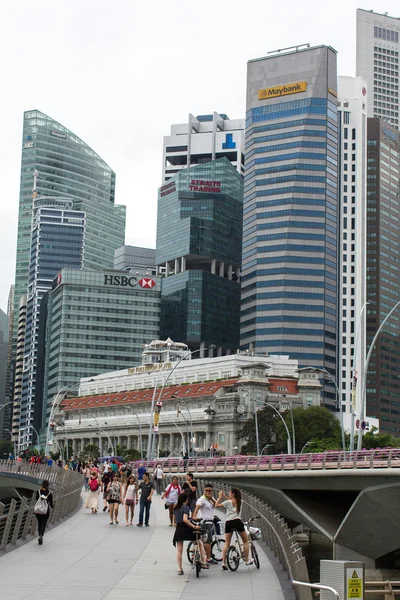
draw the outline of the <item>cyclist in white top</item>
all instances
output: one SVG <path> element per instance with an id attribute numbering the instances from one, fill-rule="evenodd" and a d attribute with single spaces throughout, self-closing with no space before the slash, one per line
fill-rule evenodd
<path id="1" fill-rule="evenodd" d="M 225 532 L 225 544 L 222 551 L 222 569 L 227 571 L 226 558 L 227 552 L 230 545 L 233 532 L 236 530 L 240 536 L 243 542 L 243 548 L 245 557 L 246 565 L 253 564 L 253 559 L 249 559 L 249 545 L 247 536 L 243 522 L 241 519 L 241 492 L 236 488 L 232 488 L 227 497 L 221 489 L 219 492 L 218 499 L 215 506 L 217 508 L 223 507 L 226 511 Z"/>
<path id="2" fill-rule="evenodd" d="M 213 521 L 215 514 L 215 507 L 216 501 L 213 497 L 213 490 L 212 485 L 207 483 L 204 488 L 204 495 L 197 500 L 195 509 L 192 516 L 195 520 L 196 517 L 209 521 Z M 218 564 L 218 561 L 211 557 L 211 551 L 212 535 L 213 525 L 207 525 L 208 534 L 207 539 L 204 543 L 207 558 L 207 562 L 211 564 Z"/>

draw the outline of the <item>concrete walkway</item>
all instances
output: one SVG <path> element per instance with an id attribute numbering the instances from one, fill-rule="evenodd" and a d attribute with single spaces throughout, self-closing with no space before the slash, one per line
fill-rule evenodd
<path id="1" fill-rule="evenodd" d="M 119 524 L 110 526 L 107 513 L 90 514 L 88 510 L 83 509 L 45 535 L 43 545 L 39 546 L 36 539 L 0 557 L 0 596 L 1 600 L 97 600 L 131 600 L 136 597 L 152 600 L 205 600 L 219 598 L 266 600 L 284 600 L 281 586 L 273 568 L 263 551 L 259 550 L 261 568 L 240 566 L 236 573 L 224 572 L 219 565 L 211 566 L 208 571 L 201 571 L 199 580 L 184 557 L 184 576 L 177 576 L 176 552 L 172 544 L 173 529 L 169 527 L 163 500 L 156 496 L 153 503 L 149 528 L 126 527 L 123 511 L 121 506 Z"/>

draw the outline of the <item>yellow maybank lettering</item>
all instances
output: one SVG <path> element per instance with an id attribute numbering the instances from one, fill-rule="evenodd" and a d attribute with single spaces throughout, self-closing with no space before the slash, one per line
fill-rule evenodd
<path id="1" fill-rule="evenodd" d="M 306 91 L 307 87 L 307 82 L 303 81 L 304 82 L 298 82 L 281 85 L 262 89 L 258 91 L 258 99 L 261 100 L 284 96 L 286 95 L 300 93 Z"/>

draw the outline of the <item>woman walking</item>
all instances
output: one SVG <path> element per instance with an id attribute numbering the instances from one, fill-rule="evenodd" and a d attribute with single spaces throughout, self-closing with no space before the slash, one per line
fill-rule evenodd
<path id="1" fill-rule="evenodd" d="M 133 522 L 134 512 L 135 506 L 137 503 L 137 487 L 134 476 L 130 475 L 127 482 L 123 495 L 123 499 L 125 507 L 126 526 L 132 526 Z"/>
<path id="2" fill-rule="evenodd" d="M 241 519 L 241 492 L 236 488 L 232 488 L 227 497 L 221 489 L 219 493 L 215 508 L 224 508 L 226 512 L 225 531 L 225 543 L 222 552 L 222 570 L 228 570 L 226 563 L 226 556 L 232 537 L 233 531 L 237 531 L 242 539 L 246 565 L 250 565 L 253 564 L 253 560 L 249 558 L 249 545 L 243 522 Z"/>
<path id="3" fill-rule="evenodd" d="M 107 497 L 107 501 L 109 505 L 110 519 L 110 524 L 114 524 L 114 519 L 116 524 L 118 524 L 118 519 L 119 505 L 121 501 L 121 485 L 119 481 L 118 473 L 114 473 L 113 476 L 112 481 L 109 482 L 107 489 L 108 494 Z"/>
<path id="4" fill-rule="evenodd" d="M 36 492 L 36 496 L 35 513 L 38 523 L 38 544 L 41 545 L 43 544 L 43 538 L 45 531 L 48 519 L 50 515 L 50 507 L 53 508 L 54 507 L 52 494 L 49 489 L 49 483 L 47 480 L 43 480 L 40 489 Z"/>
<path id="5" fill-rule="evenodd" d="M 190 510 L 188 503 L 188 495 L 185 493 L 181 493 L 178 498 L 174 511 L 176 523 L 176 528 L 173 540 L 173 545 L 176 546 L 177 550 L 178 575 L 183 575 L 182 561 L 183 545 L 183 541 L 192 541 L 196 540 L 195 531 L 200 529 L 200 526 L 195 525 L 189 520 Z M 199 545 L 202 563 L 202 568 L 206 569 L 210 568 L 207 563 L 203 544 L 199 540 Z"/>
<path id="6" fill-rule="evenodd" d="M 83 468 L 84 482 L 84 487 L 86 491 L 89 489 L 90 468 L 88 463 L 85 463 Z"/>
<path id="7" fill-rule="evenodd" d="M 166 489 L 163 495 L 162 494 L 162 499 L 166 499 L 165 506 L 169 511 L 170 527 L 174 526 L 174 507 L 178 500 L 178 498 L 182 491 L 178 483 L 178 477 L 174 476 L 170 485 Z"/>
<path id="8" fill-rule="evenodd" d="M 92 514 L 98 513 L 98 504 L 99 494 L 101 486 L 101 482 L 98 476 L 98 472 L 92 471 L 89 478 L 88 487 L 88 494 L 86 499 L 85 508 L 91 509 Z"/>

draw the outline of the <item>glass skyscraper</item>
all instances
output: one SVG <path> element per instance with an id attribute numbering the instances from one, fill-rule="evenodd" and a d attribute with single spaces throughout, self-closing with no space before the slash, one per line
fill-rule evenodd
<path id="1" fill-rule="evenodd" d="M 220 355 L 234 351 L 239 347 L 240 292 L 239 273 L 241 258 L 243 197 L 243 179 L 226 157 L 183 169 L 159 189 L 157 228 L 156 264 L 165 274 L 162 284 L 160 335 L 162 339 L 169 338 L 188 344 L 191 349 L 202 349 L 214 343 Z"/>
<path id="2" fill-rule="evenodd" d="M 32 424 L 37 430 L 41 423 L 41 397 L 35 403 L 37 375 L 37 360 L 40 308 L 40 304 L 44 294 L 51 289 L 53 278 L 62 267 L 82 268 L 83 264 L 85 233 L 85 212 L 72 210 L 73 201 L 69 199 L 46 197 L 35 197 L 33 201 L 33 217 L 28 285 L 23 377 L 22 382 L 22 397 L 20 407 L 20 448 L 26 448 L 32 440 Z"/>
<path id="3" fill-rule="evenodd" d="M 336 370 L 338 211 L 338 143 L 336 51 L 329 47 L 321 46 L 273 54 L 248 62 L 246 117 L 241 334 L 241 346 L 261 353 L 288 354 L 299 361 L 300 366 L 324 367 L 334 374 Z M 325 389 L 325 404 L 336 404 L 335 395 L 331 389 Z"/>
<path id="4" fill-rule="evenodd" d="M 23 129 L 18 229 L 14 311 L 18 314 L 20 298 L 27 293 L 32 220 L 32 195 L 34 172 L 38 173 L 37 189 L 40 195 L 68 198 L 73 200 L 73 208 L 87 213 L 84 266 L 92 269 L 112 267 L 114 260 L 114 250 L 124 244 L 125 228 L 125 206 L 114 205 L 115 189 L 115 174 L 102 158 L 75 134 L 50 117 L 37 110 L 24 112 Z M 17 333 L 17 320 L 15 318 L 13 336 L 13 353 L 15 357 Z"/>

